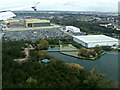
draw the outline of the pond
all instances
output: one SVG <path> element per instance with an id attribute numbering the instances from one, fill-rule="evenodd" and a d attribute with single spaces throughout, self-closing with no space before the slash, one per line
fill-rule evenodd
<path id="1" fill-rule="evenodd" d="M 109 77 L 116 81 L 118 81 L 118 53 L 115 53 L 115 51 L 112 55 L 112 53 L 108 54 L 106 54 L 98 58 L 94 61 L 83 59 L 81 59 L 73 57 L 66 55 L 64 55 L 59 52 L 49 52 L 50 55 L 56 58 L 58 58 L 64 61 L 64 62 L 71 63 L 75 63 L 79 64 L 84 67 L 84 68 L 86 71 L 90 71 L 94 68 L 96 68 L 97 71 L 103 74 L 104 74 Z M 57 49 L 58 51 L 59 47 L 49 47 L 49 50 L 54 50 L 52 49 L 56 50 Z"/>

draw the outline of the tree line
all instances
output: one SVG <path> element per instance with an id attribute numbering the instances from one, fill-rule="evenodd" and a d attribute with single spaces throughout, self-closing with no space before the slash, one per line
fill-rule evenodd
<path id="1" fill-rule="evenodd" d="M 86 21 L 88 22 L 84 21 L 77 21 L 74 15 L 70 15 L 72 16 L 64 16 L 63 18 L 59 18 L 55 17 L 51 19 L 51 22 L 62 25 L 67 26 L 74 26 L 80 28 L 82 32 L 83 31 L 86 32 L 88 34 L 102 34 L 114 37 L 117 36 L 119 36 L 120 32 L 117 30 L 109 28 L 107 28 L 99 26 L 99 23 L 97 22 L 92 22 Z"/>
<path id="2" fill-rule="evenodd" d="M 25 43 L 26 42 L 22 42 L 18 41 L 20 42 L 7 42 L 3 43 L 2 60 L 2 85 L 3 89 L 6 88 L 115 88 L 117 87 L 117 83 L 109 79 L 105 79 L 104 77 L 100 77 L 98 74 L 94 73 L 87 72 L 84 70 L 79 69 L 74 67 L 70 67 L 67 65 L 62 61 L 58 59 L 51 57 L 48 53 L 35 50 L 31 51 L 30 52 L 30 57 L 28 61 L 20 63 L 13 61 L 13 59 L 17 57 L 21 57 L 23 56 L 19 54 L 23 52 L 21 50 L 20 52 L 21 45 L 22 47 Z M 40 61 L 45 58 L 50 60 L 50 63 L 48 64 L 47 65 L 39 62 Z M 14 49 L 12 48 L 13 46 L 14 48 Z M 10 54 L 11 53 L 13 54 Z M 17 55 L 18 54 L 20 55 Z"/>

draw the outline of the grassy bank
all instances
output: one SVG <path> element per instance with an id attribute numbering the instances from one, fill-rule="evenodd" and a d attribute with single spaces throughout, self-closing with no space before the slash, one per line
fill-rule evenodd
<path id="1" fill-rule="evenodd" d="M 85 57 L 80 55 L 79 57 L 78 53 L 80 52 L 75 51 L 77 52 L 59 52 L 62 54 L 68 55 L 74 57 L 82 59 L 93 60 L 94 60 L 105 54 L 106 53 L 102 52 L 97 55 L 93 57 Z M 68 44 L 65 45 L 65 44 L 61 45 L 60 46 L 60 50 L 78 50 L 78 49 L 70 44 L 66 45 Z"/>
<path id="2" fill-rule="evenodd" d="M 98 55 L 94 57 L 90 58 L 85 57 L 76 55 L 71 55 L 64 52 L 59 52 L 62 54 L 71 56 L 77 58 L 89 60 L 95 60 L 101 56 L 105 54 L 105 52 L 103 52 Z"/>

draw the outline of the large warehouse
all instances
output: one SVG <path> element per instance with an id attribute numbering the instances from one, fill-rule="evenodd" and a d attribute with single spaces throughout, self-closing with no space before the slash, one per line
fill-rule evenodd
<path id="1" fill-rule="evenodd" d="M 37 27 L 50 26 L 50 20 L 46 20 L 34 19 L 18 19 L 16 20 L 8 20 L 9 23 L 10 21 L 10 25 L 7 27 L 11 28 L 22 27 L 26 28 L 25 27 L 27 28 L 28 27 Z"/>
<path id="2" fill-rule="evenodd" d="M 37 27 L 46 26 L 50 26 L 50 20 L 46 20 L 34 19 L 26 19 L 25 21 L 26 27 Z"/>
<path id="3" fill-rule="evenodd" d="M 11 24 L 7 27 L 10 28 L 23 27 L 24 27 L 24 20 L 22 19 L 17 19 L 13 20 L 9 20 L 7 21 Z"/>
<path id="4" fill-rule="evenodd" d="M 106 46 L 119 45 L 119 41 L 118 43 L 119 40 L 114 38 L 103 35 L 87 35 L 83 36 L 73 36 L 73 41 L 74 41 L 82 45 L 87 48 L 95 47 L 97 45 L 102 46 Z"/>

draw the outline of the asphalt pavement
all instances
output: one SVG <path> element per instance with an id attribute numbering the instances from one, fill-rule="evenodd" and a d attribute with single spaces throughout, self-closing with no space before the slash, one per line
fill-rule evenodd
<path id="1" fill-rule="evenodd" d="M 41 39 L 49 38 L 54 37 L 63 37 L 67 35 L 67 34 L 62 31 L 61 32 L 61 28 L 47 28 L 45 29 L 44 27 L 43 29 L 31 30 L 25 30 L 21 31 L 23 30 L 17 31 L 8 31 L 4 32 L 3 39 L 4 40 L 17 40 L 15 41 L 22 40 L 33 40 L 31 41 L 36 40 L 34 41 Z"/>

